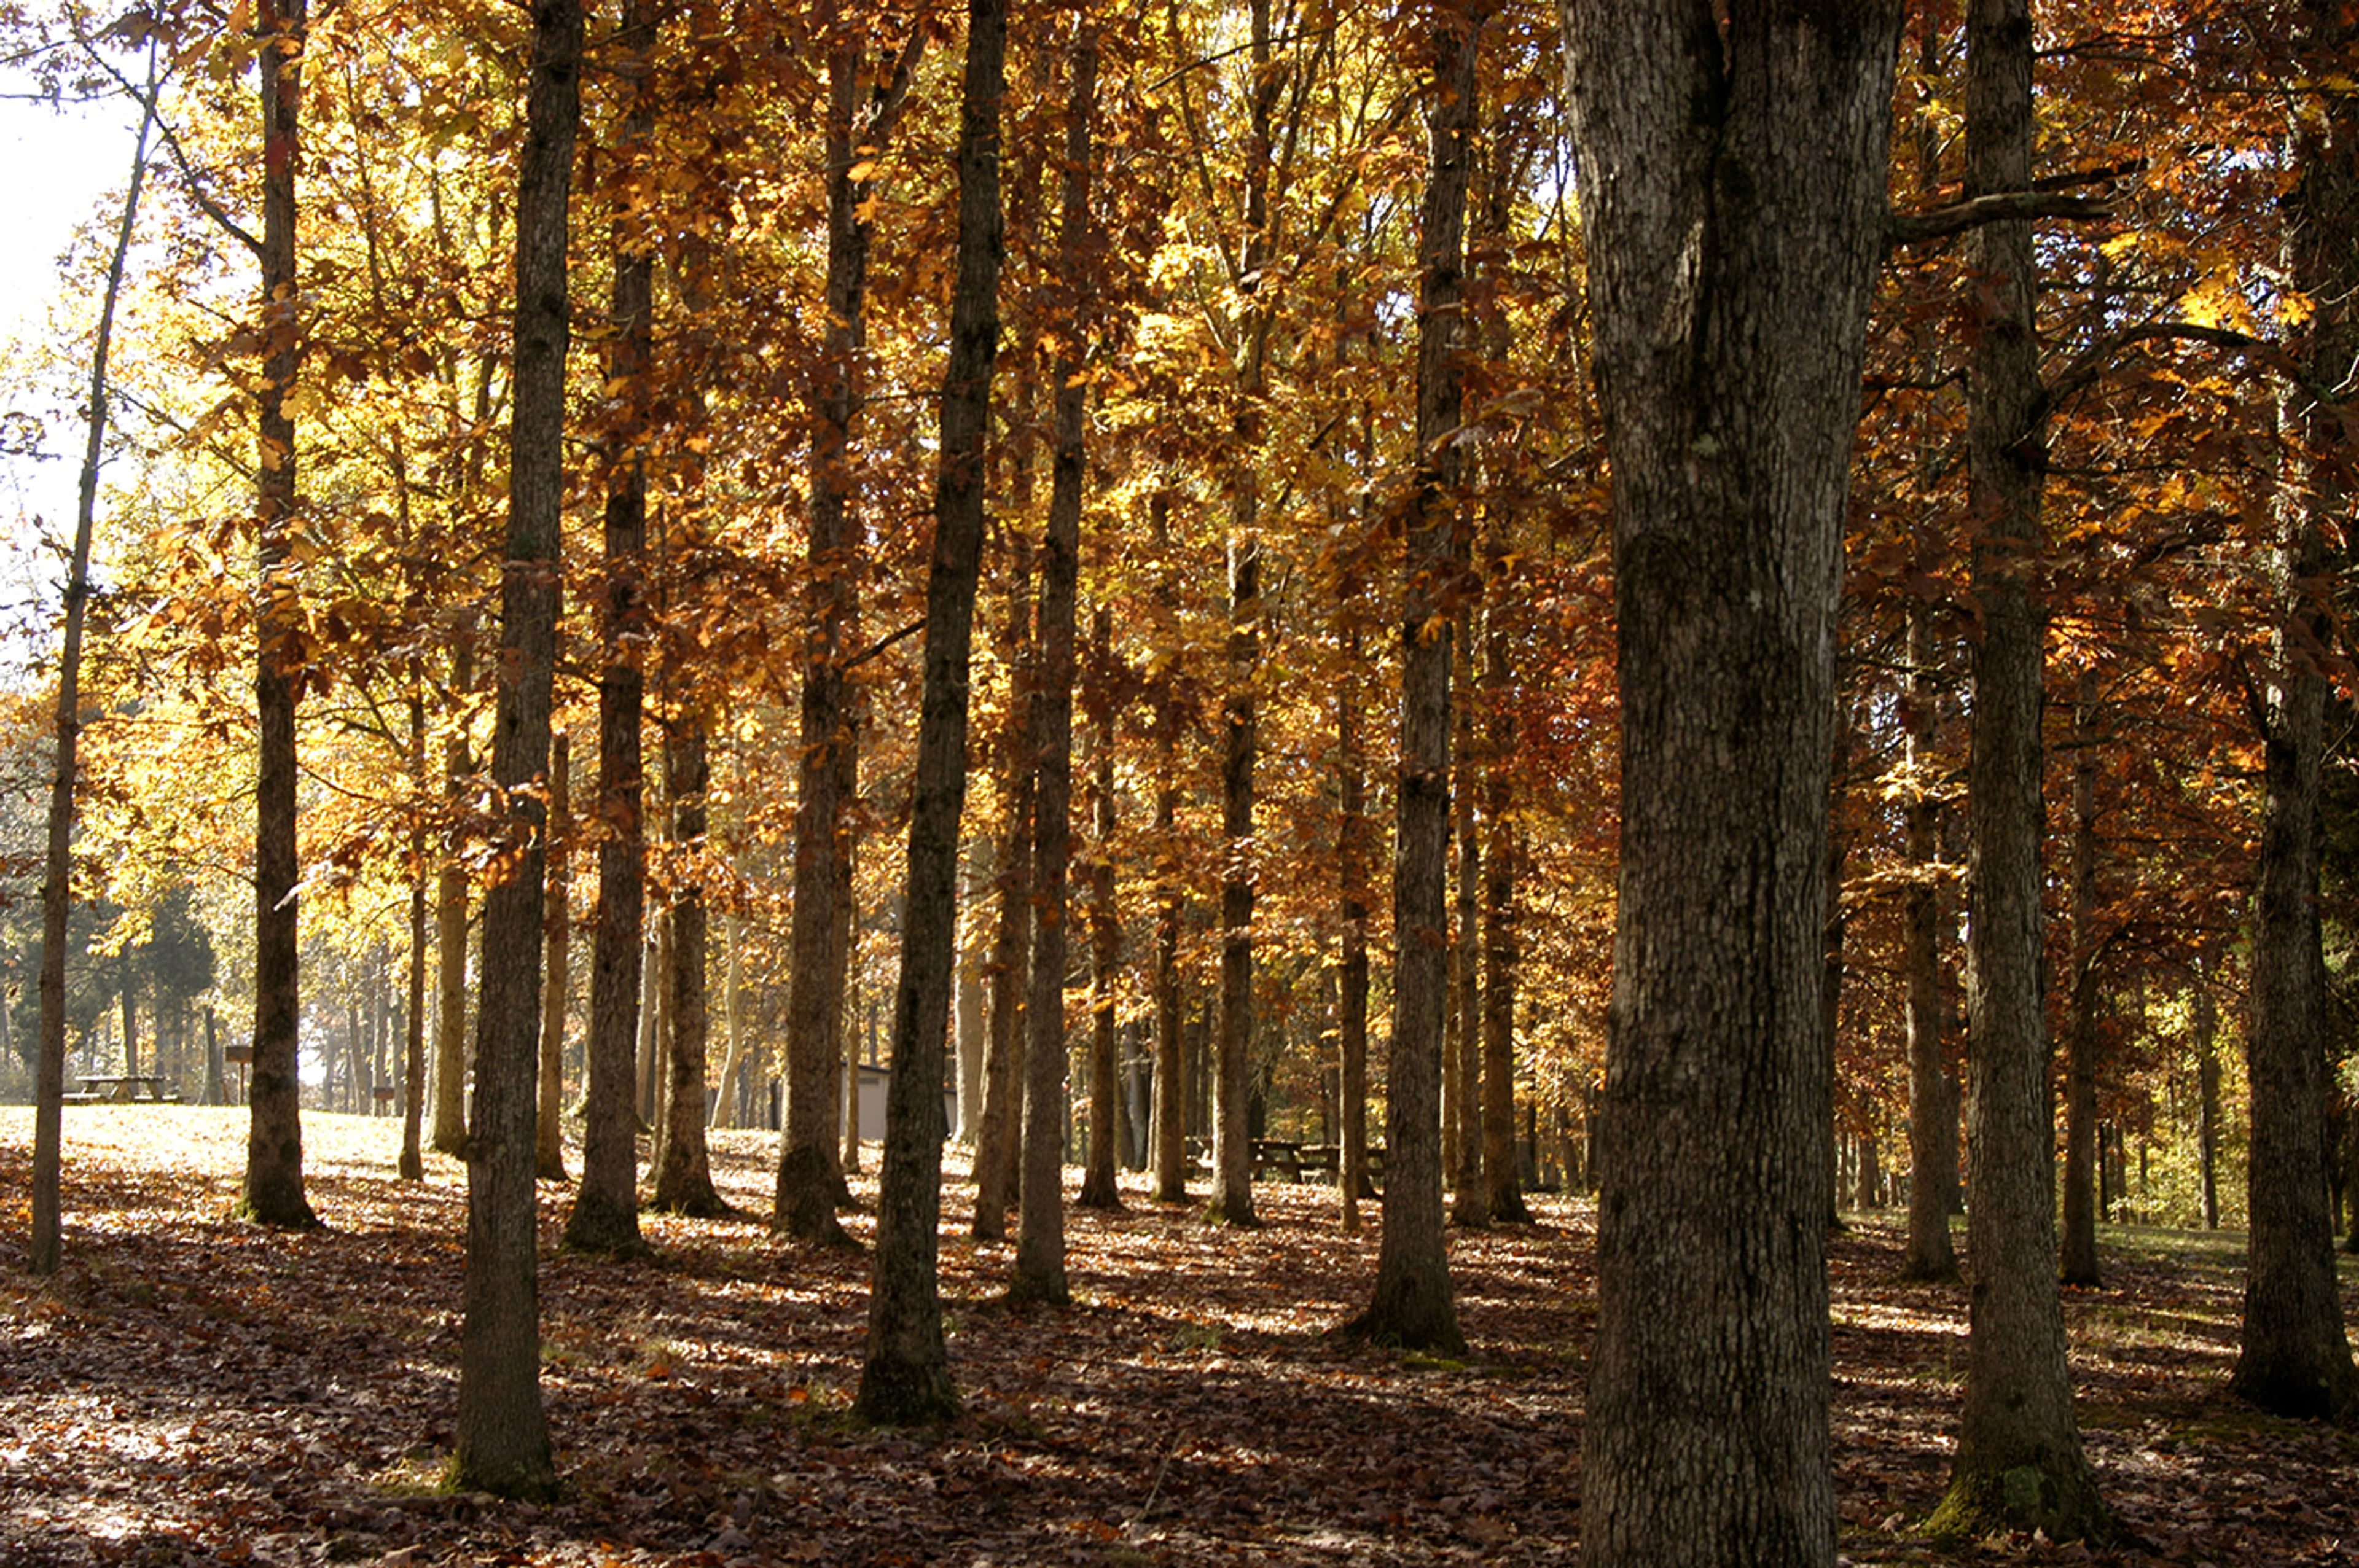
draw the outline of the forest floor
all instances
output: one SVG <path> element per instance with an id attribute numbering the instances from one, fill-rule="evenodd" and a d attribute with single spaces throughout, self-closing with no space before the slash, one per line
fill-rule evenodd
<path id="1" fill-rule="evenodd" d="M 1335 1564 L 1571 1563 L 1578 1538 L 1583 1365 L 1593 1321 L 1591 1207 L 1542 1198 L 1537 1225 L 1451 1234 L 1451 1266 L 1470 1355 L 1458 1363 L 1349 1345 L 1328 1332 L 1364 1303 L 1375 1271 L 1375 1228 L 1342 1235 L 1330 1187 L 1259 1185 L 1262 1229 L 1221 1230 L 1125 1182 L 1124 1213 L 1070 1215 L 1071 1310 L 1012 1309 L 997 1300 L 1012 1250 L 965 1238 L 969 1190 L 954 1151 L 941 1252 L 952 1361 L 966 1414 L 940 1432 L 865 1432 L 846 1420 L 864 1330 L 865 1258 L 781 1244 L 766 1234 L 772 1136 L 716 1133 L 715 1176 L 742 1221 L 646 1220 L 658 1261 L 625 1266 L 556 1254 L 569 1189 L 543 1185 L 545 1395 L 565 1487 L 559 1502 L 532 1508 L 442 1490 L 455 1400 L 465 1201 L 461 1166 L 431 1157 L 426 1186 L 395 1180 L 396 1122 L 307 1115 L 306 1178 L 324 1230 L 279 1236 L 229 1220 L 245 1140 L 238 1110 L 105 1106 L 68 1108 L 66 1268 L 46 1283 L 24 1276 L 30 1111 L 0 1108 L 0 1565 L 77 1564 L 702 1565 Z M 1894 1285 L 1900 1236 L 1890 1217 L 1864 1217 L 1834 1242 L 1835 1460 L 1844 1561 L 1856 1564 L 2086 1562 L 2255 1568 L 2359 1561 L 2359 1435 L 2263 1417 L 2224 1396 L 2240 1309 L 2237 1237 L 2107 1229 L 2108 1288 L 2068 1292 L 2082 1422 L 2104 1487 L 2140 1544 L 2100 1553 L 2020 1537 L 1936 1550 L 1911 1534 L 1942 1488 L 1964 1357 L 1963 1291 Z"/>

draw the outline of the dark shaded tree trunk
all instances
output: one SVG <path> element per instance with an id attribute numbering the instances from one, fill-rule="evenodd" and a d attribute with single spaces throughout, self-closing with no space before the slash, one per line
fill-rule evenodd
<path id="1" fill-rule="evenodd" d="M 1484 1123 L 1481 905 L 1484 860 L 1477 806 L 1482 771 L 1475 755 L 1473 606 L 1462 606 L 1453 624 L 1452 718 L 1454 726 L 1452 804 L 1457 846 L 1454 937 L 1451 946 L 1452 1015 L 1456 1024 L 1458 1162 L 1451 1180 L 1455 1192 L 1450 1220 L 1463 1228 L 1485 1227 L 1490 1222 Z M 1454 564 L 1464 567 L 1469 521 L 1461 518 L 1451 532 Z"/>
<path id="2" fill-rule="evenodd" d="M 1343 590 L 1343 674 L 1338 693 L 1338 852 L 1343 922 L 1338 983 L 1340 1133 L 1339 1178 L 1343 1227 L 1349 1233 L 1360 1227 L 1359 1200 L 1369 1188 L 1366 1117 L 1369 968 L 1367 935 L 1370 823 L 1366 809 L 1361 685 L 1361 638 L 1351 600 L 1354 591 L 1348 584 Z"/>
<path id="3" fill-rule="evenodd" d="M 1943 1057 L 1939 937 L 1939 802 L 1926 775 L 1931 767 L 1937 702 L 1930 678 L 1933 649 L 1930 616 L 1923 605 L 1910 604 L 1903 689 L 1904 764 L 1912 790 L 1904 806 L 1905 854 L 1911 874 L 1902 896 L 1902 967 L 1906 989 L 1905 1023 L 1909 1074 L 1909 1210 L 1903 1278 L 1929 1281 L 1954 1281 L 1960 1273 L 1949 1222 L 1951 1192 L 1956 1178 L 1955 1110 Z"/>
<path id="4" fill-rule="evenodd" d="M 255 16 L 265 141 L 261 262 L 266 350 L 258 396 L 257 592 L 256 947 L 250 1126 L 245 1182 L 235 1211 L 242 1217 L 277 1227 L 310 1228 L 318 1224 L 304 1192 L 300 1121 L 296 708 L 301 661 L 297 584 L 289 573 L 299 485 L 295 427 L 288 404 L 300 371 L 302 325 L 296 259 L 297 175 L 300 160 L 301 69 L 307 39 L 307 0 L 264 0 Z"/>
<path id="5" fill-rule="evenodd" d="M 1968 791 L 1974 825 L 1969 859 L 1969 1346 L 1964 1403 L 1949 1491 L 1930 1527 L 1936 1534 L 1981 1534 L 1994 1529 L 2044 1529 L 2052 1539 L 2107 1538 L 2114 1530 L 2076 1431 L 2057 1271 L 2053 1135 L 2048 1092 L 2041 926 L 2043 613 L 2034 599 L 2046 458 L 2036 334 L 2037 265 L 2030 222 L 2012 220 L 1981 229 L 1971 254 L 1978 273 L 1969 407 L 1970 509 L 1974 531 L 1973 581 L 1984 612 L 1972 659 L 1974 697 Z M 2028 190 L 2033 169 L 2032 26 L 2027 0 L 1968 0 L 1967 195 Z"/>
<path id="6" fill-rule="evenodd" d="M 66 1054 L 65 983 L 71 904 L 71 844 L 81 715 L 80 683 L 98 476 L 107 415 L 108 368 L 114 319 L 145 177 L 148 138 L 155 120 L 156 69 L 153 47 L 129 178 L 93 341 L 84 458 L 79 478 L 76 521 L 64 599 L 50 791 L 46 826 L 40 969 L 37 979 L 40 1027 L 36 1045 L 35 1131 L 27 1271 L 38 1277 L 54 1275 L 61 1264 L 63 1080 Z M 0 1020 L 0 1046 L 5 1046 L 5 1020 Z M 266 116 L 275 100 L 266 97 Z"/>
<path id="7" fill-rule="evenodd" d="M 1614 980 L 1599 1144 L 1599 1322 L 1583 1453 L 1585 1564 L 1832 1563 L 1836 1523 L 1830 1475 L 1825 1248 L 1831 1102 L 1821 1006 L 1841 543 L 1870 289 L 1883 250 L 1892 84 L 1902 6 L 1891 0 L 1800 6 L 1731 0 L 1724 30 L 1701 5 L 1563 0 L 1564 35 L 1614 503 L 1624 807 Z"/>
<path id="8" fill-rule="evenodd" d="M 710 1023 L 708 972 L 710 919 L 701 883 L 692 877 L 676 890 L 670 914 L 672 939 L 666 984 L 667 1124 L 660 1163 L 655 1171 L 652 1206 L 661 1211 L 712 1219 L 732 1212 L 712 1183 L 705 1131 Z M 708 828 L 709 746 L 704 716 L 691 696 L 674 716 L 666 746 L 667 795 L 671 805 L 673 843 L 692 857 L 701 848 Z"/>
<path id="9" fill-rule="evenodd" d="M 1024 1151 L 1012 1298 L 1064 1303 L 1071 1300 L 1065 1271 L 1063 1175 L 1067 1050 L 1063 1003 L 1071 924 L 1072 741 L 1081 523 L 1087 474 L 1084 442 L 1086 317 L 1080 299 L 1067 303 L 1055 361 L 1051 493 L 1044 543 L 1039 617 L 1040 674 L 1033 716 L 1038 788 L 1035 810 L 1035 930 L 1027 1014 Z M 1078 16 L 1061 167 L 1060 268 L 1071 288 L 1089 272 L 1089 169 L 1098 54 L 1086 7 Z"/>
<path id="10" fill-rule="evenodd" d="M 2094 930 L 2097 860 L 2094 784 L 2097 737 L 2093 722 L 2097 688 L 2094 671 L 2084 671 L 2074 711 L 2071 868 L 2069 908 L 2071 973 L 2071 1021 L 2065 1065 L 2066 1150 L 2061 1201 L 2060 1280 L 2069 1286 L 2095 1287 L 2103 1283 L 2096 1242 L 2096 1223 L 2102 1205 L 2096 1083 L 2101 998 L 2098 970 L 2101 946 Z"/>
<path id="11" fill-rule="evenodd" d="M 647 1253 L 637 1218 L 638 1044 L 647 945 L 643 653 L 654 643 L 647 558 L 647 478 L 641 449 L 649 419 L 648 373 L 652 356 L 653 257 L 630 219 L 627 200 L 619 192 L 609 198 L 614 265 L 603 370 L 625 392 L 604 445 L 603 568 L 600 612 L 599 769 L 593 809 L 598 822 L 598 913 L 592 937 L 590 1013 L 585 1049 L 582 1176 L 563 1234 L 568 1249 L 621 1258 Z M 636 168 L 653 131 L 654 114 L 646 83 L 656 21 L 645 0 L 625 0 L 616 40 L 618 76 L 626 88 L 620 142 L 624 168 Z"/>
<path id="12" fill-rule="evenodd" d="M 1000 740 L 1009 815 L 997 885 L 996 924 L 989 968 L 989 1010 L 974 1173 L 977 1193 L 971 1233 L 981 1240 L 1005 1238 L 1006 1210 L 1015 1200 L 1022 1110 L 1023 1000 L 1028 989 L 1034 816 L 1037 786 L 1031 746 L 1034 677 L 1032 668 L 1031 541 L 1019 525 L 1010 525 L 1011 571 L 1001 646 L 1011 680 L 1008 709 Z"/>
<path id="13" fill-rule="evenodd" d="M 2194 1025 L 2199 1100 L 2198 1154 L 2203 1229 L 2216 1230 L 2220 1224 L 2217 1174 L 2221 1123 L 2221 1072 L 2217 1052 L 2217 1003 L 2212 986 L 2212 964 L 2201 961 L 2195 975 Z"/>
<path id="14" fill-rule="evenodd" d="M 1111 609 L 1101 603 L 1093 621 L 1093 662 L 1096 667 L 1093 850 L 1090 863 L 1092 945 L 1090 1141 L 1078 1206 L 1116 1211 L 1123 1207 L 1116 1172 L 1124 1141 L 1117 1139 L 1126 1104 L 1115 1015 L 1114 990 L 1119 979 L 1122 931 L 1116 896 L 1114 838 L 1116 817 L 1114 756 L 1115 736 Z"/>
<path id="15" fill-rule="evenodd" d="M 570 956 L 571 927 L 568 842 L 571 834 L 570 794 L 570 737 L 560 732 L 552 737 L 549 784 L 548 880 L 544 921 L 545 969 L 539 1047 L 535 1160 L 537 1179 L 561 1182 L 567 1179 L 563 1158 L 562 1130 L 564 1044 L 570 987 Z"/>
<path id="16" fill-rule="evenodd" d="M 531 788 L 547 781 L 564 486 L 564 372 L 569 332 L 567 292 L 568 207 L 579 107 L 583 19 L 579 0 L 537 0 L 516 201 L 516 291 L 509 503 L 492 769 L 516 841 L 506 876 L 485 895 L 483 993 L 476 1052 L 476 1101 L 468 1150 L 468 1237 L 453 1482 L 505 1497 L 547 1497 L 557 1484 L 539 1390 L 537 1231 L 533 1160 L 546 816 Z"/>
<path id="17" fill-rule="evenodd" d="M 1483 774 L 1489 841 L 1484 859 L 1482 1027 L 1484 1169 L 1491 1219 L 1503 1223 L 1528 1223 L 1532 1217 L 1524 1197 L 1522 1172 L 1516 1154 L 1515 1116 L 1515 1021 L 1520 954 L 1516 883 L 1522 840 L 1512 817 L 1514 729 L 1509 639 L 1504 628 L 1505 604 L 1495 597 L 1485 611 L 1485 752 Z M 1493 581 L 1499 581 L 1498 541 L 1494 541 Z"/>
<path id="18" fill-rule="evenodd" d="M 446 845 L 446 860 L 437 878 L 436 912 L 437 952 L 437 1008 L 431 1147 L 439 1153 L 459 1154 L 466 1138 L 465 1092 L 468 1069 L 466 1044 L 469 881 L 457 858 L 462 843 L 455 828 Z M 452 735 L 445 746 L 445 788 L 453 802 L 460 797 L 473 766 L 463 732 Z M 472 683 L 472 660 L 464 634 L 453 656 L 453 695 L 463 693 Z"/>
<path id="19" fill-rule="evenodd" d="M 1179 980 L 1178 952 L 1184 911 L 1176 825 L 1179 795 L 1177 746 L 1182 718 L 1169 668 L 1158 674 L 1155 697 L 1157 914 L 1152 982 L 1155 1022 L 1152 1139 L 1157 1201 L 1184 1205 L 1189 1160 L 1186 1146 L 1189 1107 L 1184 1018 Z M 1158 483 L 1149 502 L 1150 538 L 1156 558 L 1169 562 L 1171 488 Z M 1176 615 L 1177 587 L 1168 567 L 1155 589 L 1157 603 L 1167 618 Z"/>
<path id="20" fill-rule="evenodd" d="M 874 182 L 855 174 L 874 166 L 892 135 L 926 42 L 922 28 L 914 31 L 891 68 L 872 81 L 864 114 L 861 76 L 868 27 L 831 3 L 819 13 L 829 52 L 827 319 L 826 365 L 811 411 L 810 626 L 803 682 L 784 1115 L 774 1215 L 775 1227 L 798 1238 L 838 1246 L 852 1244 L 835 1212 L 849 1194 L 834 1143 L 849 944 L 841 897 L 849 855 L 846 776 L 856 779 L 857 713 L 844 665 L 858 612 L 857 574 L 864 531 L 854 510 L 853 441 L 864 398 L 865 301 L 873 225 L 864 217 Z M 856 1092 L 848 1121 L 856 1138 Z"/>
<path id="21" fill-rule="evenodd" d="M 1444 1240 L 1439 1082 L 1449 971 L 1448 846 L 1451 824 L 1452 632 L 1445 604 L 1461 569 L 1458 432 L 1463 412 L 1462 312 L 1465 220 L 1475 126 L 1481 14 L 1443 4 L 1428 11 L 1430 164 L 1420 227 L 1415 484 L 1406 541 L 1400 632 L 1403 662 L 1394 903 L 1395 949 L 1394 1022 L 1388 1049 L 1386 1166 L 1378 1270 L 1370 1304 L 1353 1327 L 1381 1342 L 1462 1354 Z"/>
<path id="22" fill-rule="evenodd" d="M 941 407 L 935 537 L 929 579 L 921 715 L 908 850 L 901 969 L 895 998 L 892 1063 L 867 1339 L 855 1413 L 866 1421 L 904 1425 L 946 1418 L 958 1408 L 942 1330 L 938 1270 L 943 1056 L 956 932 L 956 871 L 965 780 L 968 670 L 985 510 L 986 442 L 998 332 L 997 294 L 1003 254 L 998 161 L 1007 16 L 1005 0 L 969 0 L 969 39 L 962 76 L 957 268 Z"/>

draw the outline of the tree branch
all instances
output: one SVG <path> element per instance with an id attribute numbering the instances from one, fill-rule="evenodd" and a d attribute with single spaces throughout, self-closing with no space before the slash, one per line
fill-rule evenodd
<path id="1" fill-rule="evenodd" d="M 1889 243 L 1895 247 L 1943 238 L 1990 223 L 2016 220 L 2053 219 L 2090 222 L 2108 221 L 2116 216 L 2116 208 L 2110 199 L 2075 196 L 2036 189 L 2029 191 L 2001 192 L 1973 198 L 1919 213 L 1893 213 L 1889 219 Z"/>

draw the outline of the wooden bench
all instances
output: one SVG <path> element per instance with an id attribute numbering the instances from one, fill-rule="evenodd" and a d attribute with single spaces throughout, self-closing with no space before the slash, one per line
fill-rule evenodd
<path id="1" fill-rule="evenodd" d="M 1335 1144 L 1308 1144 L 1297 1151 L 1298 1178 L 1318 1176 L 1331 1183 L 1340 1180 L 1342 1148 Z"/>
<path id="2" fill-rule="evenodd" d="M 1299 1183 L 1301 1171 L 1299 1155 L 1302 1146 L 1298 1142 L 1278 1140 L 1258 1139 L 1252 1141 L 1252 1174 L 1257 1178 L 1275 1173 L 1283 1174 L 1291 1182 Z"/>

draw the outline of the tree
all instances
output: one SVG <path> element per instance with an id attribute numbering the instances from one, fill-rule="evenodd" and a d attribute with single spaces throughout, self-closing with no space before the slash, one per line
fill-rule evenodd
<path id="1" fill-rule="evenodd" d="M 1444 1246 L 1440 1080 L 1450 963 L 1447 860 L 1451 827 L 1452 629 L 1447 606 L 1462 568 L 1457 432 L 1462 423 L 1463 368 L 1460 356 L 1466 209 L 1475 123 L 1480 38 L 1485 12 L 1442 2 L 1430 10 L 1431 155 L 1419 240 L 1417 441 L 1403 573 L 1400 765 L 1396 855 L 1394 1024 L 1388 1046 L 1387 1159 L 1378 1272 L 1370 1304 L 1353 1327 L 1381 1341 L 1462 1354 Z"/>
<path id="2" fill-rule="evenodd" d="M 672 938 L 669 966 L 662 982 L 666 988 L 664 1070 L 669 1075 L 664 1109 L 668 1123 L 655 1175 L 653 1206 L 663 1211 L 709 1218 L 724 1217 L 730 1210 L 712 1184 L 704 1132 L 710 1007 L 708 983 L 709 914 L 697 860 L 703 854 L 709 820 L 706 797 L 710 784 L 707 726 L 691 693 L 674 713 L 666 744 L 667 793 L 672 807 L 672 842 L 681 856 L 683 873 L 669 912 Z"/>
<path id="3" fill-rule="evenodd" d="M 895 997 L 892 1062 L 867 1340 L 855 1412 L 869 1422 L 908 1424 L 942 1418 L 957 1409 L 942 1331 L 938 1266 L 943 1052 L 956 935 L 956 875 L 964 793 L 968 671 L 985 506 L 985 445 L 998 334 L 998 286 L 1004 254 L 998 160 L 1007 19 L 1006 0 L 970 0 L 958 148 L 958 236 L 948 362 L 942 381 L 934 538 L 928 584 L 922 704 L 908 856 L 902 962 Z"/>
<path id="4" fill-rule="evenodd" d="M 140 200 L 157 96 L 156 51 L 153 43 L 131 170 L 114 246 L 92 348 L 86 445 L 79 481 L 76 522 L 66 584 L 42 890 L 42 937 L 38 988 L 40 1016 L 36 1073 L 34 1154 L 27 1268 L 36 1276 L 54 1275 L 60 1265 L 62 1203 L 62 1105 L 66 1042 L 65 983 L 81 697 L 82 640 L 90 594 L 89 567 L 108 396 L 107 370 L 116 309 Z"/>
<path id="5" fill-rule="evenodd" d="M 536 1126 L 536 1177 L 561 1182 L 566 1179 L 562 1148 L 563 1059 L 570 983 L 569 965 L 571 928 L 568 864 L 571 825 L 570 819 L 570 737 L 561 732 L 553 736 L 549 788 L 548 881 L 544 915 L 545 968 Z"/>
<path id="6" fill-rule="evenodd" d="M 1811 5 L 1731 0 L 1724 30 L 1704 5 L 1564 0 L 1567 78 L 1613 485 L 1614 593 L 1623 721 L 1621 870 L 1600 1161 L 1599 1321 L 1584 1449 L 1583 1562 L 1593 1564 L 1712 1562 L 1832 1563 L 1835 1527 L 1828 1451 L 1829 1344 L 1824 1254 L 1829 1099 L 1820 1004 L 1840 550 L 1870 286 L 1884 249 L 1891 89 L 1902 7 L 1887 0 Z"/>
<path id="7" fill-rule="evenodd" d="M 297 193 L 307 0 L 266 0 L 255 11 L 264 136 L 264 225 L 260 246 L 266 353 L 258 396 L 257 525 L 259 583 L 256 594 L 258 735 L 255 860 L 256 921 L 255 996 L 247 1168 L 236 1212 L 274 1227 L 307 1228 L 318 1225 L 303 1191 L 299 1109 L 296 707 L 302 658 L 293 568 L 298 492 L 296 436 L 289 401 L 300 372 L 303 327 L 296 261 Z"/>
<path id="8" fill-rule="evenodd" d="M 840 1246 L 851 1243 L 834 1215 L 845 1185 L 832 1146 L 837 1096 L 830 1090 L 842 1050 L 848 922 L 837 898 L 849 849 L 844 777 L 856 768 L 855 715 L 846 679 L 847 639 L 855 623 L 862 527 L 854 509 L 853 441 L 863 403 L 873 175 L 907 103 L 928 34 L 921 22 L 860 103 L 869 22 L 830 3 L 819 16 L 828 40 L 829 104 L 825 146 L 828 227 L 826 363 L 811 409 L 810 560 L 811 611 L 801 697 L 801 762 L 795 827 L 795 878 L 784 1108 L 774 1224 L 794 1238 Z"/>
<path id="9" fill-rule="evenodd" d="M 483 991 L 476 1050 L 477 1095 L 468 1152 L 468 1233 L 453 1479 L 461 1486 L 510 1497 L 548 1496 L 556 1480 L 540 1394 L 534 1137 L 546 812 L 534 792 L 548 777 L 564 468 L 564 374 L 568 343 L 567 251 L 571 167 L 578 127 L 583 26 L 581 0 L 538 0 L 534 8 L 526 130 L 517 178 L 511 471 L 492 777 L 508 813 L 500 878 L 485 897 Z"/>
<path id="10" fill-rule="evenodd" d="M 2037 261 L 2030 221 L 2019 217 L 1988 224 L 1976 232 L 1976 308 L 1969 414 L 1970 510 L 1975 530 L 1973 575 L 1984 613 L 1973 654 L 1974 702 L 1968 790 L 1973 827 L 1969 869 L 1969 1277 L 1972 1292 L 1965 1400 L 1949 1491 L 1929 1527 L 1937 1533 L 1977 1533 L 1995 1525 L 2044 1529 L 2051 1538 L 2103 1537 L 2112 1529 L 2074 1423 L 2059 1286 L 2043 991 L 2041 916 L 2043 625 L 2030 581 L 2043 534 L 2041 498 L 2045 437 L 2034 313 Z M 2027 0 L 1971 0 L 1968 8 L 1967 198 L 2018 193 L 2031 189 L 2033 32 Z"/>
<path id="11" fill-rule="evenodd" d="M 2320 910 L 2320 785 L 2330 679 L 2322 665 L 2334 635 L 2326 532 L 2348 513 L 2353 454 L 2349 408 L 2326 406 L 2318 388 L 2344 389 L 2354 350 L 2358 350 L 2359 225 L 2359 109 L 2338 89 L 2299 103 L 2293 128 L 2294 184 L 2280 201 L 2292 285 L 2316 305 L 2298 353 L 2304 384 L 2288 392 L 2284 424 L 2300 436 L 2298 481 L 2279 502 L 2282 533 L 2274 565 L 2281 620 L 2265 682 L 2252 702 L 2264 746 L 2265 792 L 2254 906 L 2252 1011 L 2245 1045 L 2251 1087 L 2248 1262 L 2239 1358 L 2230 1387 L 2239 1395 L 2281 1416 L 2340 1416 L 2359 1398 L 2359 1383 L 2341 1310 L 2326 1165 L 2327 1017 Z M 2296 52 L 2304 78 L 2340 68 L 2359 31 L 2346 5 L 2304 0 L 2296 16 Z"/>
<path id="12" fill-rule="evenodd" d="M 624 394 L 604 449 L 603 565 L 599 620 L 599 769 L 596 784 L 598 911 L 592 943 L 590 1016 L 585 1052 L 583 1173 L 563 1234 L 567 1248 L 620 1257 L 647 1252 L 637 1219 L 637 1131 L 636 1051 L 645 958 L 646 838 L 643 737 L 646 679 L 643 659 L 654 633 L 647 592 L 646 460 L 642 448 L 649 420 L 654 257 L 617 192 L 612 222 L 614 264 L 605 372 Z M 625 0 L 615 41 L 625 94 L 620 139 L 625 170 L 645 156 L 655 122 L 648 71 L 656 23 L 652 10 L 639 0 Z"/>

